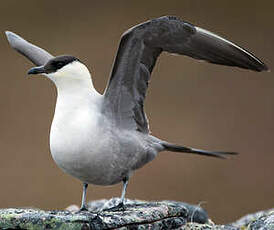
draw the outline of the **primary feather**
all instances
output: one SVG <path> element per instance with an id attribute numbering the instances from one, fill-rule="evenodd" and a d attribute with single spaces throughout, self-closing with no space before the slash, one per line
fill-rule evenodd
<path id="1" fill-rule="evenodd" d="M 204 60 L 211 63 L 231 66 L 235 66 L 256 71 L 263 71 L 267 70 L 267 66 L 261 61 L 249 52 L 227 40 L 219 36 L 172 16 L 165 16 L 145 22 L 130 29 L 123 34 L 121 40 L 108 85 L 105 91 L 106 110 L 114 113 L 115 122 L 121 127 L 133 129 L 145 133 L 149 133 L 149 127 L 143 107 L 149 80 L 157 59 L 160 54 L 164 51 L 189 56 L 196 59 Z"/>

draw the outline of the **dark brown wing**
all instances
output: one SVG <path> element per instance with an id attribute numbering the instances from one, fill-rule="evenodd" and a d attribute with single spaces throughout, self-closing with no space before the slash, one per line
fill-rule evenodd
<path id="1" fill-rule="evenodd" d="M 210 32 L 183 21 L 173 16 L 166 16 L 143 23 L 132 28 L 123 34 L 108 85 L 105 91 L 105 109 L 119 128 L 134 129 L 145 133 L 149 132 L 148 122 L 143 109 L 145 97 L 152 70 L 158 57 L 162 51 L 184 55 L 203 60 L 212 63 L 239 67 L 256 71 L 262 71 L 267 70 L 267 66 L 261 61 L 249 52 L 227 40 Z"/>

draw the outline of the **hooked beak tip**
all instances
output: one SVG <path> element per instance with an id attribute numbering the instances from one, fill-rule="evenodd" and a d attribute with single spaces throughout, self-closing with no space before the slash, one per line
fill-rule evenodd
<path id="1" fill-rule="evenodd" d="M 28 75 L 32 74 L 35 75 L 33 74 L 38 74 L 45 73 L 44 68 L 45 67 L 42 66 L 38 67 L 34 67 L 30 69 L 27 73 Z"/>
<path id="2" fill-rule="evenodd" d="M 33 70 L 31 69 L 26 73 L 29 75 L 33 74 Z"/>

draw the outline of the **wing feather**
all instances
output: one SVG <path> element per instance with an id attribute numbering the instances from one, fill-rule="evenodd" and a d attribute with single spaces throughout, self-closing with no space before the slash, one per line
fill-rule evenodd
<path id="1" fill-rule="evenodd" d="M 5 32 L 9 43 L 11 46 L 13 48 L 20 53 L 26 57 L 33 63 L 37 66 L 39 66 L 43 65 L 48 62 L 47 61 L 54 57 L 49 53 L 43 49 L 30 43 L 18 35 L 12 32 L 8 31 Z"/>
<path id="2" fill-rule="evenodd" d="M 144 110 L 144 102 L 150 78 L 157 59 L 162 51 L 184 55 L 212 63 L 231 66 L 235 66 L 256 71 L 263 71 L 267 70 L 267 66 L 261 61 L 249 52 L 227 40 L 206 30 L 200 28 L 172 16 L 165 16 L 138 25 L 128 30 L 122 35 L 116 58 L 113 67 L 109 82 L 104 94 L 105 98 L 105 104 L 104 108 L 112 117 L 117 126 L 126 129 L 134 129 L 145 133 L 149 132 L 148 122 Z"/>

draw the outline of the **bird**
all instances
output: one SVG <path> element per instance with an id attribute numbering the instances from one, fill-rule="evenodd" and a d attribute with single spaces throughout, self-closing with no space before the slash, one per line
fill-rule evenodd
<path id="1" fill-rule="evenodd" d="M 119 204 L 115 208 L 120 209 L 125 207 L 125 196 L 128 182 L 134 171 L 142 167 L 156 157 L 158 153 L 164 151 L 188 153 L 220 158 L 236 154 L 235 152 L 209 151 L 172 143 L 153 136 L 149 128 L 149 123 L 144 110 L 144 102 L 152 72 L 158 58 L 162 52 L 183 55 L 211 63 L 242 68 L 259 72 L 268 70 L 268 66 L 248 51 L 220 36 L 194 25 L 175 16 L 164 16 L 152 19 L 132 27 L 122 34 L 116 56 L 105 91 L 101 94 L 94 87 L 90 72 L 84 63 L 76 57 L 69 55 L 54 56 L 45 50 L 29 42 L 13 32 L 5 31 L 9 43 L 12 47 L 31 61 L 36 66 L 29 70 L 28 74 L 35 75 L 40 74 L 51 80 L 55 84 L 57 91 L 56 107 L 50 130 L 50 152 L 55 163 L 66 173 L 79 179 L 83 185 L 82 199 L 80 211 L 87 211 L 86 194 L 89 184 L 105 186 L 123 182 L 122 192 Z"/>

